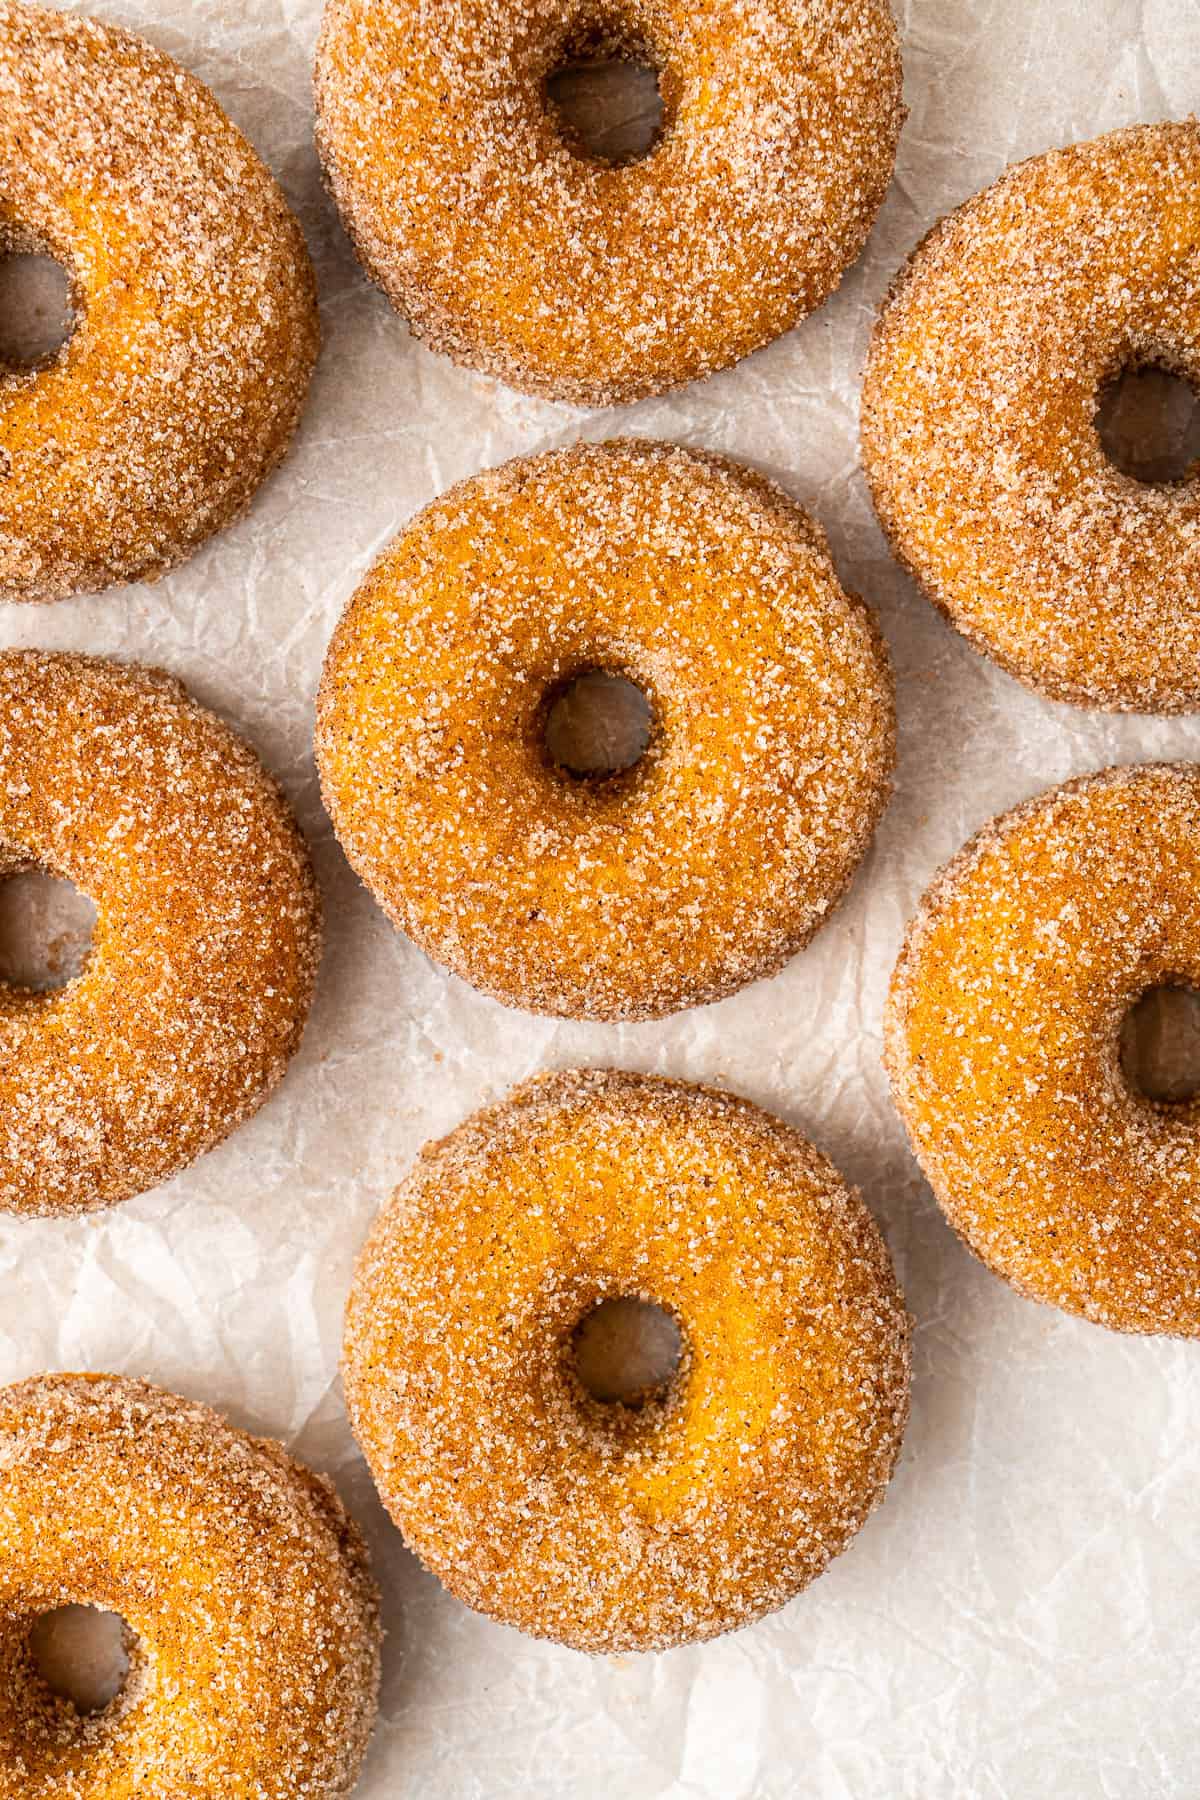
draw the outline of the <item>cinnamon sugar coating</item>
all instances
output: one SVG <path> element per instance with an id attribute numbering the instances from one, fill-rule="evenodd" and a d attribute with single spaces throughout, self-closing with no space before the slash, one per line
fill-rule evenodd
<path id="1" fill-rule="evenodd" d="M 278 1081 L 301 1038 L 320 953 L 320 906 L 306 846 L 284 797 L 247 745 L 161 671 L 72 655 L 14 651 L 0 654 L 0 878 L 33 863 L 75 883 L 98 908 L 90 955 L 78 977 L 60 990 L 41 994 L 0 983 L 0 1208 L 31 1215 L 80 1212 L 115 1203 L 164 1181 L 253 1113 Z"/>
<path id="2" fill-rule="evenodd" d="M 328 651 L 318 702 L 317 756 L 326 804 L 347 857 L 396 924 L 435 958 L 493 997 L 528 1010 L 591 1019 L 647 1018 L 716 999 L 776 970 L 814 934 L 844 890 L 868 843 L 889 791 L 894 735 L 891 678 L 881 640 L 866 607 L 842 593 L 821 530 L 771 483 L 737 464 L 660 444 L 616 440 L 517 460 L 458 485 L 420 514 L 381 557 L 349 605 Z M 548 704 L 580 672 L 598 668 L 629 678 L 647 694 L 655 718 L 648 750 L 632 770 L 600 780 L 574 778 L 552 762 L 543 738 Z"/>
<path id="3" fill-rule="evenodd" d="M 1113 466 L 1096 431 L 1096 412 L 1103 387 L 1125 369 L 1157 365 L 1200 385 L 1200 121 L 1130 128 L 1020 164 L 940 224 L 921 245 L 894 285 L 875 329 L 863 397 L 862 453 L 880 518 L 899 557 L 960 632 L 1019 679 L 1051 698 L 1119 710 L 1172 713 L 1200 708 L 1200 465 L 1178 484 L 1144 485 Z"/>
<path id="4" fill-rule="evenodd" d="M 43 1375 L 0 1392 L 0 1800 L 339 1800 L 353 1789 L 373 1724 L 379 1680 L 378 1598 L 362 1542 L 330 1483 L 291 1460 L 280 1444 L 238 1432 L 212 1410 L 140 1381 L 105 1375 Z M 30 1653 L 30 1632 L 39 1616 L 67 1604 L 87 1604 L 123 1618 L 131 1668 L 121 1692 L 99 1713 L 83 1715 L 43 1684 Z"/>
<path id="5" fill-rule="evenodd" d="M 746 1102 L 712 1089 L 599 1069 L 550 1075 L 528 1083 L 426 1149 L 374 1226 L 360 1260 L 346 1315 L 344 1375 L 352 1423 L 386 1506 L 415 1553 L 465 1604 L 527 1632 L 592 1652 L 669 1648 L 743 1626 L 786 1603 L 844 1548 L 887 1489 L 907 1416 L 910 1329 L 885 1246 L 865 1206 L 803 1136 Z M 574 1329 L 602 1300 L 634 1295 L 668 1310 L 682 1333 L 684 1357 L 669 1390 L 637 1407 L 594 1400 L 576 1378 L 571 1348 Z"/>
<path id="6" fill-rule="evenodd" d="M 0 367 L 0 599 L 47 601 L 163 574 L 241 512 L 290 443 L 318 348 L 315 282 L 301 232 L 273 178 L 206 88 L 144 40 L 93 21 L 0 0 L 0 254 L 39 250 L 57 259 L 73 278 L 76 329 L 57 356 L 30 371 Z"/>
<path id="7" fill-rule="evenodd" d="M 726 367 L 786 331 L 825 300 L 860 252 L 891 178 L 903 114 L 898 36 L 888 0 L 540 0 L 328 0 L 315 63 L 318 143 L 334 197 L 365 268 L 431 348 L 524 390 L 591 406 L 630 401 Z M 665 125 L 650 156 L 621 166 L 595 159 L 573 138 L 545 93 L 547 79 L 568 64 L 617 57 L 648 61 L 658 67 Z"/>
<path id="8" fill-rule="evenodd" d="M 1200 987 L 1200 765 L 1151 765 L 1111 769 L 1050 791 L 990 823 L 935 879 L 912 925 L 894 976 L 886 1023 L 886 1054 L 894 1095 L 918 1158 L 948 1218 L 980 1258 L 1022 1293 L 1120 1331 L 1200 1336 L 1200 1103 L 1151 1101 L 1132 1088 L 1121 1069 L 1119 1044 L 1122 1021 L 1146 990 L 1169 985 Z"/>

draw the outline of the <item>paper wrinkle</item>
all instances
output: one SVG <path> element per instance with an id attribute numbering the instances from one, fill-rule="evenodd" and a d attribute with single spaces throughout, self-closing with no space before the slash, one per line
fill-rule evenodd
<path id="1" fill-rule="evenodd" d="M 328 950 L 309 1034 L 282 1088 L 254 1120 L 165 1189 L 80 1223 L 0 1221 L 0 1380 L 51 1368 L 126 1370 L 211 1402 L 331 1473 L 370 1536 L 390 1626 L 380 1730 L 361 1789 L 362 1800 L 559 1800 L 993 1799 L 1128 1800 L 1198 1793 L 1195 1493 L 1200 1473 L 1200 1387 L 1188 1346 L 1126 1340 L 1019 1300 L 955 1242 L 909 1157 L 879 1063 L 882 999 L 906 921 L 932 872 L 988 816 L 1053 782 L 1116 761 L 1197 755 L 1198 723 L 1091 715 L 1038 700 L 965 647 L 914 591 L 885 550 L 856 460 L 857 391 L 873 312 L 897 266 L 936 219 L 1019 157 L 1138 120 L 1184 114 L 1200 104 L 1200 9 L 1185 0 L 913 0 L 901 8 L 909 107 L 896 180 L 865 257 L 829 305 L 782 341 L 707 383 L 623 410 L 582 413 L 515 395 L 425 353 L 359 273 L 323 192 L 311 139 L 310 64 L 320 0 L 113 0 L 101 10 L 168 49 L 207 81 L 282 179 L 306 229 L 319 272 L 326 344 L 295 451 L 245 519 L 159 585 L 0 615 L 0 642 L 144 658 L 168 667 L 250 737 L 289 790 L 313 843 L 328 914 Z M 825 525 L 845 582 L 877 607 L 896 663 L 901 728 L 896 797 L 849 896 L 808 951 L 778 977 L 715 1007 L 654 1024 L 604 1028 L 542 1020 L 497 1008 L 438 970 L 391 929 L 341 859 L 320 806 L 311 753 L 313 696 L 328 635 L 363 569 L 412 513 L 454 481 L 511 455 L 622 432 L 660 436 L 742 457 L 781 480 Z M 337 1378 L 343 1300 L 368 1223 L 421 1144 L 535 1070 L 592 1061 L 728 1084 L 803 1127 L 858 1186 L 885 1227 L 917 1325 L 913 1417 L 893 1491 L 850 1550 L 806 1596 L 744 1634 L 660 1657 L 587 1660 L 473 1617 L 417 1566 L 383 1516 L 347 1428 Z"/>

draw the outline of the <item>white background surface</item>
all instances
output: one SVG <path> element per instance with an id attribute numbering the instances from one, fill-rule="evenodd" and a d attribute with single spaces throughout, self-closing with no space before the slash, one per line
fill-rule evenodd
<path id="1" fill-rule="evenodd" d="M 359 274 L 319 184 L 308 85 L 318 0 L 113 0 L 106 14 L 143 31 L 207 81 L 277 172 L 302 216 L 319 270 L 327 342 L 296 451 L 246 519 L 163 583 L 45 610 L 0 611 L 0 641 L 155 659 L 246 732 L 291 791 L 315 845 L 329 916 L 329 947 L 312 1027 L 287 1082 L 259 1118 L 169 1187 L 86 1223 L 0 1223 L 0 1380 L 55 1366 L 131 1371 L 212 1402 L 334 1474 L 372 1540 L 390 1627 L 381 1725 L 361 1790 L 363 1799 L 598 1796 L 609 1800 L 1055 1796 L 1129 1800 L 1200 1793 L 1200 1574 L 1197 1557 L 1200 1396 L 1195 1347 L 1123 1340 L 1020 1301 L 956 1245 L 910 1161 L 880 1073 L 880 1008 L 905 921 L 932 871 L 984 817 L 1051 782 L 1109 762 L 1200 751 L 1200 721 L 1107 720 L 1038 701 L 957 642 L 888 560 L 856 463 L 856 391 L 872 313 L 892 271 L 932 221 L 1020 156 L 1131 121 L 1183 115 L 1200 105 L 1200 10 L 1192 0 L 912 0 L 902 7 L 909 107 L 896 180 L 865 259 L 826 309 L 747 364 L 677 396 L 592 416 L 516 397 L 426 354 Z M 321 812 L 310 753 L 313 696 L 326 639 L 361 570 L 409 515 L 453 480 L 512 454 L 624 430 L 740 454 L 780 478 L 826 525 L 844 578 L 878 605 L 897 667 L 902 744 L 896 799 L 849 899 L 811 949 L 779 977 L 713 1009 L 628 1029 L 556 1025 L 502 1010 L 437 971 L 392 931 L 348 872 Z M 366 1225 L 422 1141 L 537 1068 L 593 1060 L 729 1083 L 805 1128 L 863 1190 L 886 1229 L 917 1324 L 913 1422 L 892 1494 L 844 1559 L 782 1614 L 733 1638 L 655 1658 L 588 1661 L 472 1617 L 417 1567 L 381 1514 L 344 1420 L 337 1373 L 342 1301 Z"/>

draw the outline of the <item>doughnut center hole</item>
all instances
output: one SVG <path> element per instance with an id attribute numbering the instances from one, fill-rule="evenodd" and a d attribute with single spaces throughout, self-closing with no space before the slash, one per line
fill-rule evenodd
<path id="1" fill-rule="evenodd" d="M 1165 367 L 1149 364 L 1124 369 L 1101 388 L 1095 426 L 1103 448 L 1111 463 L 1122 473 L 1144 485 L 1163 486 L 1177 484 L 1195 472 L 1200 459 L 1200 394 L 1189 382 Z"/>
<path id="2" fill-rule="evenodd" d="M 121 1616 L 89 1605 L 69 1604 L 39 1616 L 30 1631 L 29 1654 L 37 1674 L 53 1694 L 71 1702 L 79 1715 L 86 1716 L 102 1711 L 117 1697 L 126 1682 L 130 1664 L 127 1646 L 132 1635 Z"/>
<path id="3" fill-rule="evenodd" d="M 51 364 L 73 334 L 76 322 L 72 279 L 65 268 L 53 258 L 38 251 L 0 252 L 0 365 L 10 371 L 25 371 Z"/>
<path id="4" fill-rule="evenodd" d="M 577 155 L 602 164 L 619 165 L 642 161 L 651 155 L 663 134 L 665 110 L 657 69 L 646 47 L 609 38 L 573 46 L 547 80 L 545 90 L 547 104 L 571 150 Z"/>
<path id="5" fill-rule="evenodd" d="M 572 1340 L 573 1369 L 582 1387 L 596 1401 L 636 1408 L 665 1398 L 679 1370 L 683 1353 L 682 1335 L 674 1317 L 661 1306 L 633 1297 L 617 1297 L 600 1302 L 576 1326 Z"/>
<path id="6" fill-rule="evenodd" d="M 545 749 L 553 765 L 575 777 L 604 777 L 622 773 L 638 765 L 648 749 L 654 726 L 654 712 L 647 694 L 627 677 L 596 669 L 577 674 L 550 696 L 544 724 Z"/>
<path id="7" fill-rule="evenodd" d="M 0 983 L 37 993 L 50 993 L 64 988 L 81 973 L 91 948 L 97 913 L 94 903 L 68 880 L 37 866 L 0 878 Z"/>
<path id="8" fill-rule="evenodd" d="M 1155 1103 L 1180 1104 L 1194 1100 L 1200 1093 L 1200 992 L 1186 985 L 1170 984 L 1151 988 L 1138 1000 L 1125 1017 L 1120 1034 L 1120 1063 L 1126 1080 L 1134 1092 Z"/>

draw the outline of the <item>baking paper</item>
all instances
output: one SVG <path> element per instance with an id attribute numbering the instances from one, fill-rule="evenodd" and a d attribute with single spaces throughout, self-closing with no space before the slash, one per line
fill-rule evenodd
<path id="1" fill-rule="evenodd" d="M 300 1057 L 264 1112 L 164 1189 L 79 1223 L 0 1221 L 0 1381 L 54 1368 L 129 1371 L 212 1403 L 332 1474 L 371 1539 L 389 1629 L 381 1722 L 361 1788 L 362 1800 L 588 1800 L 975 1800 L 1143 1800 L 1200 1794 L 1199 1353 L 1195 1347 L 1125 1339 L 1020 1300 L 956 1244 L 911 1161 L 880 1070 L 881 1004 L 905 923 L 931 873 L 988 815 L 1060 779 L 1115 761 L 1200 755 L 1200 718 L 1161 722 L 1091 715 L 1036 699 L 958 641 L 893 565 L 874 522 L 856 456 L 857 391 L 871 317 L 894 269 L 932 222 L 1019 157 L 1130 122 L 1183 116 L 1200 104 L 1200 10 L 1192 0 L 912 0 L 901 8 L 909 108 L 895 181 L 865 257 L 823 311 L 743 365 L 682 393 L 626 409 L 590 414 L 518 397 L 423 351 L 358 270 L 322 189 L 312 141 L 310 74 L 319 0 L 109 0 L 104 14 L 143 32 L 208 82 L 278 175 L 303 220 L 319 271 L 326 345 L 295 451 L 244 520 L 161 583 L 52 607 L 0 610 L 0 641 L 154 660 L 247 734 L 290 791 L 314 846 L 329 919 L 318 1002 Z M 895 799 L 846 903 L 787 972 L 716 1007 L 628 1029 L 564 1025 L 503 1010 L 442 973 L 393 931 L 347 869 L 320 807 L 311 754 L 313 696 L 328 635 L 358 576 L 409 515 L 456 479 L 514 454 L 626 431 L 742 456 L 783 482 L 827 527 L 844 581 L 878 607 L 897 669 L 902 744 Z M 727 1084 L 802 1126 L 862 1189 L 886 1230 L 916 1323 L 913 1419 L 888 1501 L 826 1577 L 771 1620 L 707 1646 L 643 1658 L 586 1659 L 473 1617 L 418 1567 L 382 1514 L 343 1415 L 338 1376 L 341 1315 L 354 1257 L 372 1217 L 422 1142 L 537 1069 L 595 1061 Z"/>

